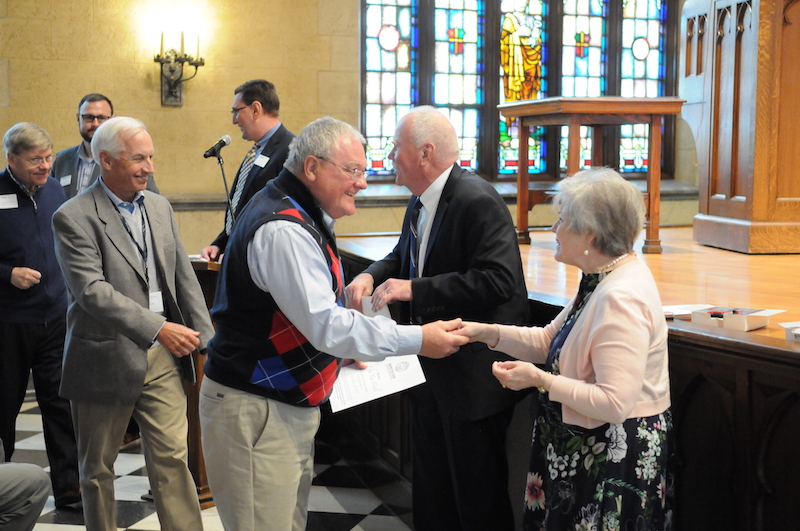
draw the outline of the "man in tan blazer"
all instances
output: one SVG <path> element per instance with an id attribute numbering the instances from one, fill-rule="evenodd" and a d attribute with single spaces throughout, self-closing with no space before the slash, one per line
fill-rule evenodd
<path id="1" fill-rule="evenodd" d="M 180 376 L 193 381 L 194 371 L 190 354 L 198 348 L 203 350 L 213 331 L 203 296 L 180 238 L 172 209 L 165 198 L 145 190 L 149 175 L 153 172 L 153 143 L 143 124 L 131 118 L 113 117 L 97 129 L 92 144 L 93 155 L 102 165 L 102 177 L 85 192 L 64 204 L 53 217 L 57 256 L 68 286 L 69 300 L 61 395 L 70 400 L 78 443 L 81 483 L 86 527 L 91 531 L 116 530 L 113 465 L 131 413 L 141 427 L 148 475 L 162 529 L 194 531 L 203 529 L 195 486 L 187 465 L 187 434 L 186 401 Z"/>

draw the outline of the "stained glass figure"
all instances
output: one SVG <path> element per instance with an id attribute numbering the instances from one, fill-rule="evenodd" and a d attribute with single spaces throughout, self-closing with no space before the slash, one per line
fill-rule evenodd
<path id="1" fill-rule="evenodd" d="M 539 0 L 503 0 L 500 7 L 502 24 L 499 43 L 502 86 L 501 91 L 501 103 L 546 97 L 545 67 L 546 41 L 544 18 L 546 4 Z M 500 141 L 499 152 L 499 174 L 516 173 L 519 161 L 518 127 L 515 118 L 505 118 L 501 116 L 498 121 Z M 529 172 L 536 173 L 544 170 L 545 143 L 542 128 L 536 128 L 529 137 Z"/>

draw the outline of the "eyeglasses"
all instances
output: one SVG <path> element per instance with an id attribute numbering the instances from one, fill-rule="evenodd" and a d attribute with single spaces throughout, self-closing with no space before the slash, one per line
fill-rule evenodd
<path id="1" fill-rule="evenodd" d="M 97 120 L 100 124 L 110 119 L 110 116 L 103 115 L 81 114 L 81 118 L 85 123 L 89 124 Z"/>
<path id="2" fill-rule="evenodd" d="M 54 155 L 49 155 L 46 157 L 36 157 L 31 159 L 15 154 L 18 157 L 26 161 L 33 167 L 39 167 L 44 163 L 51 164 L 54 160 Z"/>
<path id="3" fill-rule="evenodd" d="M 344 166 L 334 162 L 324 157 L 315 154 L 315 157 L 323 161 L 336 166 L 348 173 L 351 177 L 353 181 L 357 181 L 365 176 L 365 170 L 354 168 L 348 168 Z"/>
<path id="4" fill-rule="evenodd" d="M 250 104 L 241 106 L 241 107 L 236 108 L 232 108 L 231 111 L 232 116 L 234 117 L 238 116 L 238 113 L 242 110 L 251 105 L 252 105 L 252 103 Z"/>

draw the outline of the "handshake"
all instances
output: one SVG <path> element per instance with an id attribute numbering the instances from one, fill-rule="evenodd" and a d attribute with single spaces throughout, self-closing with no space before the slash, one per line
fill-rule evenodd
<path id="1" fill-rule="evenodd" d="M 422 326 L 423 338 L 420 356 L 436 359 L 444 358 L 458 351 L 461 346 L 470 342 L 479 341 L 488 343 L 493 339 L 491 346 L 495 345 L 499 339 L 499 334 L 496 326 L 470 322 L 464 322 L 460 319 L 455 319 L 448 321 L 438 321 L 429 323 Z M 348 306 L 358 311 L 363 312 L 361 305 L 364 296 L 371 295 L 372 308 L 373 312 L 377 312 L 388 304 L 397 301 L 411 301 L 413 297 L 410 280 L 404 279 L 389 279 L 374 289 L 374 278 L 367 273 L 360 273 L 346 288 Z"/>
<path id="2" fill-rule="evenodd" d="M 458 351 L 461 346 L 471 342 L 479 341 L 484 342 L 491 346 L 495 346 L 500 338 L 496 325 L 464 321 L 460 319 L 454 319 L 449 321 L 439 321 L 428 323 L 422 326 L 423 338 L 421 351 L 418 355 L 436 359 L 444 358 Z"/>

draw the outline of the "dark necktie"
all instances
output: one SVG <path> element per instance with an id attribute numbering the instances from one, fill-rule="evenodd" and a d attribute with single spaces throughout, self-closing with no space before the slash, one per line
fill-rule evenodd
<path id="1" fill-rule="evenodd" d="M 417 265 L 419 253 L 418 250 L 418 224 L 420 216 L 420 212 L 422 205 L 421 200 L 417 198 L 412 208 L 410 223 L 411 236 L 410 239 L 410 264 L 409 279 L 413 279 L 417 277 Z"/>
<path id="2" fill-rule="evenodd" d="M 255 156 L 258 146 L 256 142 L 246 155 L 243 161 L 231 202 L 231 208 L 226 217 L 225 231 L 229 235 L 232 229 L 233 223 L 233 218 L 232 213 L 236 212 L 249 174 L 254 164 Z"/>

